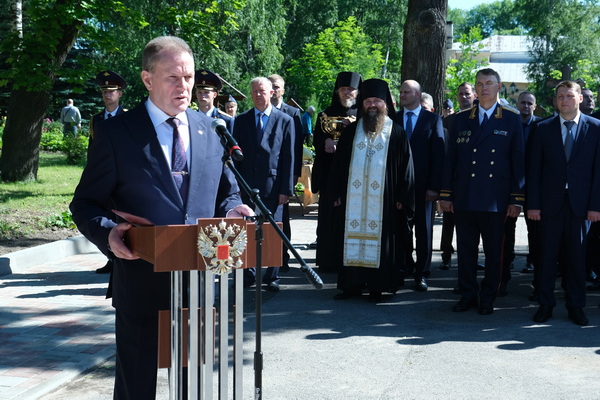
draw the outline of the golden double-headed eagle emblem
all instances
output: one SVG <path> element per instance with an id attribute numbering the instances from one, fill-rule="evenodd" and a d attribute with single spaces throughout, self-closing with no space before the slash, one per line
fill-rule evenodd
<path id="1" fill-rule="evenodd" d="M 218 225 L 210 225 L 199 229 L 198 240 L 197 244 L 200 255 L 202 255 L 207 270 L 219 275 L 229 274 L 232 270 L 242 268 L 243 264 L 241 257 L 246 248 L 247 242 L 247 236 L 246 229 L 236 224 L 227 225 L 223 219 Z"/>

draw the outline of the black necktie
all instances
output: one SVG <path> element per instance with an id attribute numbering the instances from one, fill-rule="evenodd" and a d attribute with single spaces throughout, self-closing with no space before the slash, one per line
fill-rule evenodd
<path id="1" fill-rule="evenodd" d="M 487 113 L 484 113 L 483 121 L 482 122 L 480 127 L 483 129 L 487 124 L 489 119 Z"/>
<path id="2" fill-rule="evenodd" d="M 573 124 L 574 126 L 574 121 L 565 121 L 564 124 L 566 126 L 567 130 L 567 134 L 564 143 L 564 149 L 567 162 L 570 158 L 574 141 L 572 130 Z"/>
<path id="3" fill-rule="evenodd" d="M 175 118 L 170 118 L 166 120 L 168 124 L 173 127 L 173 141 L 171 159 L 171 169 L 173 178 L 184 202 L 187 200 L 188 177 L 189 179 L 185 147 L 182 139 L 179 134 L 178 127 L 180 121 Z"/>
<path id="4" fill-rule="evenodd" d="M 107 114 L 107 119 L 112 117 L 112 114 L 110 113 Z"/>
<path id="5" fill-rule="evenodd" d="M 411 141 L 410 140 L 411 137 L 413 132 L 413 128 L 412 117 L 414 114 L 412 111 L 408 111 L 406 114 L 407 118 L 406 123 L 406 129 L 407 140 Z"/>

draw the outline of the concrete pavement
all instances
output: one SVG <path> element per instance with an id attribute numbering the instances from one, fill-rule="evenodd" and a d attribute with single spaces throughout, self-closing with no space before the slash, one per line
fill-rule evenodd
<path id="1" fill-rule="evenodd" d="M 335 302 L 335 275 L 322 274 L 326 286 L 321 290 L 314 290 L 296 267 L 282 279 L 282 292 L 264 294 L 262 340 L 264 357 L 263 398 L 272 399 L 594 399 L 600 392 L 600 325 L 599 292 L 589 292 L 587 312 L 591 326 L 581 328 L 567 319 L 562 290 L 557 287 L 558 305 L 548 324 L 538 325 L 530 321 L 537 306 L 528 300 L 532 275 L 520 273 L 525 262 L 522 256 L 517 257 L 508 296 L 497 300 L 494 314 L 481 317 L 476 311 L 455 314 L 450 310 L 459 297 L 451 292 L 456 283 L 456 266 L 449 271 L 439 271 L 440 253 L 436 250 L 429 292 L 415 292 L 411 281 L 395 296 L 384 296 L 383 302 L 374 304 L 367 301 L 367 297 Z M 113 311 L 103 294 L 108 277 L 92 272 L 106 261 L 98 252 L 79 246 L 87 252 L 47 262 L 49 247 L 39 254 L 37 263 L 19 269 L 17 261 L 11 262 L 12 274 L 0 276 L 0 399 L 111 399 L 114 367 Z M 314 251 L 307 246 L 315 240 L 316 208 L 311 205 L 306 216 L 300 216 L 298 205 L 292 205 L 292 242 L 309 264 L 314 265 Z M 250 289 L 246 305 L 244 357 L 244 398 L 253 398 L 254 375 L 253 364 L 255 317 Z M 525 227 L 521 216 L 518 225 L 516 253 L 526 253 Z M 169 398 L 165 370 L 159 371 L 159 399 Z M 441 218 L 437 218 L 434 239 L 434 248 L 438 247 Z"/>

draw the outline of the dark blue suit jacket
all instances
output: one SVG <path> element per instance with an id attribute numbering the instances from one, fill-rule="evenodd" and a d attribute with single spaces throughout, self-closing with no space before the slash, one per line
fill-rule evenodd
<path id="1" fill-rule="evenodd" d="M 234 136 L 244 155 L 243 161 L 235 162 L 240 172 L 251 188 L 259 189 L 262 200 L 272 212 L 277 208 L 279 195 L 293 195 L 294 131 L 293 119 L 273 106 L 272 111 L 260 140 L 258 142 L 255 112 L 254 107 L 236 117 Z M 251 204 L 250 199 L 242 192 L 242 197 L 246 204 Z"/>
<path id="2" fill-rule="evenodd" d="M 107 204 L 113 208 L 146 218 L 157 225 L 182 224 L 196 224 L 198 218 L 211 218 L 217 216 L 225 216 L 226 212 L 241 203 L 238 186 L 232 173 L 221 161 L 223 150 L 217 134 L 210 130 L 211 119 L 191 109 L 186 111 L 190 126 L 189 195 L 185 205 L 173 180 L 170 167 L 167 162 L 144 102 L 130 111 L 105 121 L 97 126 L 97 136 L 90 148 L 88 162 L 77 187 L 70 208 L 79 230 L 105 254 L 111 256 L 108 247 L 108 234 L 116 222 Z M 112 283 L 113 305 L 124 313 L 149 314 L 159 309 L 169 309 L 169 273 L 155 273 L 151 264 L 142 260 L 129 261 L 115 258 Z"/>
<path id="3" fill-rule="evenodd" d="M 414 167 L 415 183 L 415 191 L 416 201 L 424 200 L 424 193 L 428 190 L 432 190 L 439 193 L 441 186 L 442 173 L 445 155 L 444 132 L 441 117 L 436 114 L 421 108 L 419 115 L 409 142 L 411 149 Z M 403 109 L 397 113 L 397 122 L 403 127 Z"/>
<path id="4" fill-rule="evenodd" d="M 98 113 L 94 115 L 93 115 L 90 121 L 90 132 L 89 141 L 90 145 L 93 140 L 94 136 L 94 129 L 97 124 L 104 120 L 105 109 L 101 109 L 103 110 Z M 116 112 L 117 113 L 113 112 L 114 116 L 120 115 L 126 111 L 122 106 L 119 106 L 116 111 Z"/>
<path id="5" fill-rule="evenodd" d="M 298 178 L 301 174 L 302 170 L 303 143 L 302 126 L 301 114 L 299 109 L 290 105 L 283 103 L 280 110 L 281 111 L 293 118 L 294 126 L 294 176 Z"/>
<path id="6" fill-rule="evenodd" d="M 442 183 L 441 200 L 453 201 L 454 209 L 460 211 L 505 212 L 509 204 L 524 205 L 524 145 L 520 115 L 497 104 L 492 117 L 482 130 L 479 123 L 478 106 L 458 113 L 454 119 L 450 133 Z"/>
<path id="7" fill-rule="evenodd" d="M 559 115 L 539 122 L 531 132 L 531 148 L 529 168 L 527 179 L 528 187 L 527 207 L 531 210 L 541 210 L 543 215 L 553 216 L 557 214 L 563 205 L 565 198 L 565 189 L 567 182 L 569 200 L 573 214 L 579 217 L 586 217 L 588 211 L 600 211 L 600 121 L 580 113 L 580 119 L 576 138 L 569 162 L 565 157 Z"/>

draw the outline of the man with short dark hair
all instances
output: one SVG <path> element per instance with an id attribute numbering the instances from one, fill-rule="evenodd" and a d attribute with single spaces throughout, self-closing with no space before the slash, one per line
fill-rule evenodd
<path id="1" fill-rule="evenodd" d="M 524 199 L 524 148 L 520 118 L 518 114 L 500 105 L 498 99 L 502 84 L 498 73 L 492 69 L 487 68 L 479 71 L 476 76 L 476 88 L 479 104 L 468 111 L 457 114 L 451 129 L 441 191 L 441 206 L 444 212 L 454 212 L 456 217 L 459 290 L 462 297 L 452 310 L 456 312 L 463 312 L 477 306 L 481 315 L 492 314 L 502 275 L 502 248 L 505 218 L 519 216 Z M 481 283 L 477 284 L 477 261 L 480 236 L 483 240 L 485 259 L 485 275 Z"/>
<path id="2" fill-rule="evenodd" d="M 94 127 L 103 121 L 123 113 L 126 111 L 119 103 L 122 94 L 122 90 L 126 88 L 126 82 L 120 75 L 115 72 L 106 70 L 97 74 L 95 81 L 99 88 L 102 94 L 102 98 L 105 105 L 105 108 L 90 119 L 90 132 L 88 148 L 91 146 L 94 138 Z M 109 258 L 103 267 L 96 269 L 95 273 L 111 273 L 113 269 L 113 261 Z"/>
<path id="3" fill-rule="evenodd" d="M 593 113 L 595 106 L 594 94 L 591 89 L 587 88 L 583 88 L 581 91 L 582 96 L 583 100 L 579 107 L 580 111 L 584 114 L 586 115 L 590 115 Z"/>
<path id="4" fill-rule="evenodd" d="M 579 108 L 583 100 L 580 86 L 574 81 L 562 81 L 556 88 L 557 107 L 559 115 L 539 122 L 532 131 L 531 158 L 527 179 L 528 188 L 527 217 L 540 223 L 540 261 L 537 285 L 540 305 L 532 320 L 537 323 L 545 323 L 552 315 L 556 302 L 554 293 L 559 253 L 563 245 L 566 253 L 566 262 L 563 273 L 563 280 L 568 318 L 578 325 L 585 326 L 589 322 L 583 310 L 586 304 L 586 269 L 585 254 L 588 231 L 591 223 L 600 222 L 600 121 L 583 114 Z"/>
<path id="5" fill-rule="evenodd" d="M 206 69 L 202 69 L 195 72 L 195 93 L 198 104 L 199 112 L 203 113 L 209 117 L 215 119 L 222 119 L 225 123 L 227 129 L 231 134 L 233 131 L 233 118 L 226 113 L 222 111 L 215 106 L 215 102 L 219 92 L 222 89 L 223 85 L 221 78 L 216 74 Z"/>

